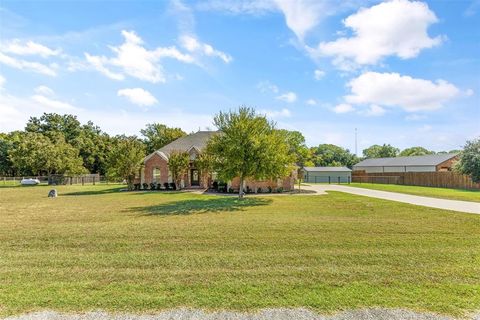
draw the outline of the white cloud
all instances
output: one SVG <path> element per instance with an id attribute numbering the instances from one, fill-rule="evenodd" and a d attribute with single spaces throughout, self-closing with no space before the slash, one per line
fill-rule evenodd
<path id="1" fill-rule="evenodd" d="M 180 37 L 180 42 L 182 46 L 188 51 L 194 53 L 200 53 L 200 54 L 212 57 L 218 57 L 226 63 L 230 63 L 233 59 L 230 55 L 218 50 L 213 48 L 210 44 L 202 43 L 195 37 L 191 35 L 184 35 Z"/>
<path id="2" fill-rule="evenodd" d="M 0 45 L 0 51 L 7 53 L 19 55 L 38 55 L 44 58 L 52 56 L 56 56 L 60 54 L 61 50 L 54 50 L 36 42 L 32 41 L 22 41 L 19 39 L 15 39 L 10 41 L 5 42 Z"/>
<path id="3" fill-rule="evenodd" d="M 314 79 L 318 81 L 318 80 L 322 79 L 325 75 L 326 73 L 323 71 L 319 69 L 316 69 L 314 72 Z"/>
<path id="4" fill-rule="evenodd" d="M 403 76 L 397 73 L 388 73 L 366 72 L 355 78 L 348 83 L 351 90 L 351 94 L 345 97 L 346 102 L 352 104 L 371 104 L 390 107 L 400 107 L 408 112 L 412 112 L 426 110 L 434 110 L 442 107 L 446 102 L 454 97 L 459 93 L 459 89 L 453 85 L 443 80 L 437 80 L 434 82 L 428 80 L 413 78 L 409 76 Z"/>
<path id="5" fill-rule="evenodd" d="M 430 25 L 438 21 L 436 14 L 429 9 L 427 4 L 418 1 L 398 0 L 384 2 L 366 9 L 364 8 L 346 18 L 343 23 L 354 32 L 352 37 L 343 37 L 331 42 L 321 42 L 316 49 L 310 49 L 310 53 L 314 56 L 333 56 L 335 65 L 346 70 L 350 69 L 356 65 L 375 65 L 385 57 L 393 55 L 403 59 L 416 57 L 421 50 L 439 45 L 442 41 L 442 36 L 431 38 L 426 31 Z"/>
<path id="6" fill-rule="evenodd" d="M 127 89 L 122 89 L 117 92 L 117 95 L 122 97 L 126 97 L 131 103 L 141 106 L 151 106 L 157 103 L 158 102 L 156 98 L 149 92 L 141 88 L 125 88 Z"/>
<path id="7" fill-rule="evenodd" d="M 377 105 L 373 104 L 372 106 L 371 104 L 367 110 L 363 112 L 364 115 L 369 116 L 381 116 L 385 114 L 386 110 L 383 108 Z"/>
<path id="8" fill-rule="evenodd" d="M 31 71 L 42 74 L 50 76 L 56 76 L 56 71 L 53 69 L 57 66 L 54 64 L 48 66 L 41 63 L 28 61 L 11 57 L 0 52 L 0 62 L 10 67 L 22 70 Z"/>
<path id="9" fill-rule="evenodd" d="M 312 106 L 317 105 L 317 101 L 314 99 L 309 99 L 304 102 L 308 105 Z"/>
<path id="10" fill-rule="evenodd" d="M 1 90 L 6 82 L 6 79 L 0 74 L 0 88 Z"/>
<path id="11" fill-rule="evenodd" d="M 260 110 L 259 113 L 262 114 L 266 115 L 269 118 L 287 118 L 291 116 L 291 112 L 288 109 L 284 108 L 278 111 L 276 110 Z"/>
<path id="12" fill-rule="evenodd" d="M 328 1 L 308 0 L 274 0 L 277 6 L 283 13 L 285 17 L 287 26 L 293 31 L 300 40 L 303 40 L 307 32 L 317 25 L 320 21 L 328 12 Z"/>
<path id="13" fill-rule="evenodd" d="M 278 93 L 279 92 L 279 88 L 274 84 L 273 84 L 268 81 L 262 81 L 257 84 L 257 88 L 263 93 L 268 92 Z"/>
<path id="14" fill-rule="evenodd" d="M 353 106 L 349 104 L 344 103 L 336 105 L 333 109 L 334 112 L 339 114 L 352 112 L 353 111 L 355 110 Z"/>
<path id="15" fill-rule="evenodd" d="M 79 109 L 70 104 L 65 102 L 46 97 L 42 95 L 37 94 L 32 96 L 31 99 L 35 102 L 49 109 L 49 110 L 62 111 L 72 111 L 77 110 Z"/>
<path id="16" fill-rule="evenodd" d="M 50 88 L 46 86 L 42 85 L 37 87 L 34 90 L 35 93 L 42 95 L 50 96 L 54 95 L 54 91 Z"/>
<path id="17" fill-rule="evenodd" d="M 275 98 L 278 100 L 280 100 L 288 103 L 292 103 L 296 101 L 297 100 L 297 96 L 296 93 L 292 92 L 287 92 L 285 93 L 280 95 Z"/>
<path id="18" fill-rule="evenodd" d="M 98 56 L 85 53 L 86 60 L 96 69 L 103 74 L 112 79 L 119 80 L 123 80 L 126 75 L 146 81 L 157 83 L 166 81 L 162 65 L 159 63 L 162 58 L 172 58 L 185 63 L 194 63 L 194 58 L 188 54 L 181 53 L 175 46 L 167 47 L 159 47 L 153 50 L 148 50 L 143 46 L 144 42 L 134 31 L 127 31 L 123 30 L 122 34 L 125 40 L 123 44 L 117 47 L 109 46 L 115 56 L 110 58 L 103 56 Z M 120 71 L 112 71 L 107 66 L 118 68 Z"/>

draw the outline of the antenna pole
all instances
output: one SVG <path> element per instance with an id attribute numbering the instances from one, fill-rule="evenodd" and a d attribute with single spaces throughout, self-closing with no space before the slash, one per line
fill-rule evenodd
<path id="1" fill-rule="evenodd" d="M 355 128 L 355 155 L 358 156 L 357 143 L 357 128 Z"/>

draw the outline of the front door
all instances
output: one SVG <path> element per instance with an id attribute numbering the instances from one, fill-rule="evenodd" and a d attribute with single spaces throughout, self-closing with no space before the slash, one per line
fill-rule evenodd
<path id="1" fill-rule="evenodd" d="M 199 171 L 196 169 L 191 169 L 191 186 L 199 186 Z"/>

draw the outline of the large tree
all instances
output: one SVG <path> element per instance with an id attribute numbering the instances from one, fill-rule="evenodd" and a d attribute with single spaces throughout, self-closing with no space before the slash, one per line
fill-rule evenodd
<path id="1" fill-rule="evenodd" d="M 419 146 L 416 147 L 406 148 L 399 153 L 399 156 L 418 156 L 434 154 L 436 153 L 433 151 L 431 151 Z"/>
<path id="2" fill-rule="evenodd" d="M 396 157 L 399 152 L 399 149 L 394 147 L 389 144 L 385 144 L 381 145 L 374 145 L 368 148 L 363 150 L 363 156 L 366 158 L 381 158 Z"/>
<path id="3" fill-rule="evenodd" d="M 189 166 L 190 158 L 188 152 L 174 151 L 170 153 L 168 161 L 168 168 L 171 174 L 172 178 L 176 186 L 179 190 L 181 187 L 181 180 L 183 176 L 187 173 Z"/>
<path id="4" fill-rule="evenodd" d="M 278 131 L 283 135 L 284 135 L 284 139 L 289 147 L 289 153 L 294 156 L 294 160 L 296 165 L 300 168 L 307 166 L 313 166 L 314 164 L 312 161 L 312 155 L 310 149 L 306 146 L 305 139 L 302 133 L 298 131 L 291 131 L 282 129 Z"/>
<path id="5" fill-rule="evenodd" d="M 456 170 L 463 174 L 470 175 L 473 182 L 480 182 L 480 137 L 475 139 L 467 142 L 463 149 L 459 155 L 459 160 L 456 166 Z"/>
<path id="6" fill-rule="evenodd" d="M 67 114 L 63 115 L 58 114 L 54 113 L 45 113 L 40 117 L 31 117 L 26 124 L 25 131 L 30 132 L 41 133 L 50 138 L 54 138 L 57 133 L 62 133 L 64 136 L 67 143 L 71 143 L 76 137 L 78 137 L 81 131 L 81 125 L 76 116 Z"/>
<path id="7" fill-rule="evenodd" d="M 239 176 L 239 197 L 243 198 L 243 184 L 246 178 L 261 179 L 272 179 L 281 177 L 287 174 L 292 168 L 291 166 L 295 160 L 289 152 L 289 146 L 285 140 L 285 136 L 275 129 L 274 123 L 267 120 L 265 116 L 258 115 L 253 108 L 240 107 L 238 111 L 221 112 L 214 117 L 214 124 L 221 133 L 212 137 L 208 145 L 208 151 L 216 157 L 216 170 L 222 180 L 230 180 Z"/>
<path id="8" fill-rule="evenodd" d="M 9 152 L 9 158 L 13 166 L 19 174 L 28 175 L 57 174 L 79 174 L 87 172 L 82 164 L 82 160 L 79 156 L 78 150 L 73 147 L 65 141 L 62 133 L 58 133 L 49 138 L 40 133 L 30 132 L 25 132 L 14 137 L 13 146 Z"/>
<path id="9" fill-rule="evenodd" d="M 344 166 L 351 167 L 358 162 L 357 157 L 348 150 L 338 146 L 331 144 L 320 144 L 317 148 L 312 148 L 313 156 L 313 161 L 316 166 Z"/>
<path id="10" fill-rule="evenodd" d="M 107 134 L 101 131 L 99 127 L 94 125 L 91 121 L 82 126 L 78 136 L 72 140 L 71 144 L 78 149 L 81 157 L 82 157 L 84 166 L 92 173 L 98 173 L 102 175 L 106 173 L 107 159 L 108 153 L 112 146 L 112 138 Z"/>
<path id="11" fill-rule="evenodd" d="M 186 135 L 186 134 L 182 129 L 178 128 L 171 128 L 163 124 L 155 123 L 147 124 L 145 129 L 140 130 L 141 134 L 145 137 L 144 141 L 147 149 L 147 153 L 151 153 L 157 150 L 171 142 L 177 139 Z"/>
<path id="12" fill-rule="evenodd" d="M 132 190 L 135 177 L 143 165 L 142 162 L 145 156 L 145 149 L 141 140 L 134 136 L 130 137 L 121 135 L 114 138 L 114 145 L 109 152 L 107 160 L 107 175 L 110 177 L 124 179 L 127 183 L 129 190 Z"/>

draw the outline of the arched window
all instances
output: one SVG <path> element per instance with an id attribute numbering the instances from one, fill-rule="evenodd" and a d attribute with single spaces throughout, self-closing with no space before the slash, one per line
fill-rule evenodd
<path id="1" fill-rule="evenodd" d="M 152 182 L 155 183 L 160 183 L 161 176 L 160 169 L 158 168 L 154 168 L 153 171 Z"/>

